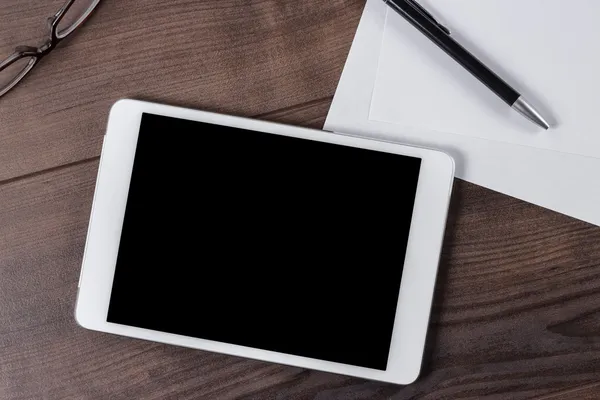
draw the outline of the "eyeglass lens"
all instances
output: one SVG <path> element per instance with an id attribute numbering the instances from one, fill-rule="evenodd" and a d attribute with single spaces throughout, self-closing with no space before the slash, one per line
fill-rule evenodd
<path id="1" fill-rule="evenodd" d="M 100 0 L 76 0 L 65 14 L 57 27 L 57 36 L 62 39 L 67 36 L 81 24 L 82 24 L 92 11 L 94 7 L 98 4 Z"/>
<path id="2" fill-rule="evenodd" d="M 36 60 L 32 57 L 25 57 L 16 61 L 1 71 L 0 72 L 0 96 L 6 91 L 10 89 L 13 86 L 32 68 Z"/>

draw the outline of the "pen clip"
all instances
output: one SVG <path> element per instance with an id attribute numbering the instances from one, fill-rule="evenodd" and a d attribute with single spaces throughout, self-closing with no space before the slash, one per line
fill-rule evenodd
<path id="1" fill-rule="evenodd" d="M 407 2 L 411 5 L 420 13 L 425 17 L 435 24 L 443 31 L 447 34 L 450 35 L 451 33 L 449 29 L 445 27 L 441 24 L 422 6 L 415 0 L 407 0 Z"/>

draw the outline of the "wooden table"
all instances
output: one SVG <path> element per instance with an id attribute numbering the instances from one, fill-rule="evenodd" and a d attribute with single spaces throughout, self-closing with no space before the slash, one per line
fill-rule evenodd
<path id="1" fill-rule="evenodd" d="M 78 278 L 104 130 L 110 105 L 119 98 L 129 97 L 318 128 L 322 127 L 364 4 L 364 0 L 293 1 L 273 0 L 104 0 L 90 21 L 46 59 L 26 80 L 0 102 L 0 399 L 233 399 L 304 399 L 507 398 L 600 399 L 600 229 L 462 181 L 457 181 L 445 244 L 423 376 L 416 384 L 402 387 L 90 332 L 77 326 L 73 317 Z M 7 54 L 17 44 L 37 44 L 45 30 L 45 18 L 59 8 L 63 0 L 2 0 L 0 7 L 0 54 Z"/>

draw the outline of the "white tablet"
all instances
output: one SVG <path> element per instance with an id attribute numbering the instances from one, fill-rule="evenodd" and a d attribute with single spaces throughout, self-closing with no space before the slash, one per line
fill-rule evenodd
<path id="1" fill-rule="evenodd" d="M 437 151 L 242 118 L 123 99 L 112 107 L 103 148 L 81 273 L 75 319 L 84 327 L 99 331 L 301 367 L 402 384 L 413 382 L 419 374 L 453 179 L 453 159 Z"/>

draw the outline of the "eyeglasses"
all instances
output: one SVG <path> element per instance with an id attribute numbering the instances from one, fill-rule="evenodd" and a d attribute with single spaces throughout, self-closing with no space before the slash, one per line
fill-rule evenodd
<path id="1" fill-rule="evenodd" d="M 13 54 L 11 55 L 0 64 L 0 97 L 2 97 L 17 85 L 38 63 L 41 59 L 47 55 L 64 39 L 72 33 L 85 22 L 101 0 L 68 0 L 55 14 L 48 19 L 49 34 L 48 37 L 42 45 L 38 47 L 24 46 L 18 46 Z"/>

